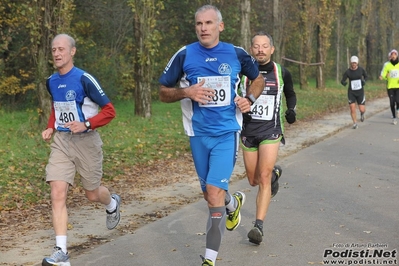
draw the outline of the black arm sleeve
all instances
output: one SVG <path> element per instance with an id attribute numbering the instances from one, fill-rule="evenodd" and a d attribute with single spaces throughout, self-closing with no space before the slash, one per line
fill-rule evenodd
<path id="1" fill-rule="evenodd" d="M 283 74 L 284 86 L 283 91 L 286 99 L 287 109 L 294 109 L 296 106 L 297 101 L 296 94 L 294 90 L 292 77 L 291 73 L 287 69 L 283 67 L 282 72 L 283 70 Z"/>
<path id="2" fill-rule="evenodd" d="M 341 83 L 344 87 L 345 85 L 346 87 L 347 83 L 346 81 L 348 77 L 347 72 L 348 71 L 345 71 L 342 76 Z"/>

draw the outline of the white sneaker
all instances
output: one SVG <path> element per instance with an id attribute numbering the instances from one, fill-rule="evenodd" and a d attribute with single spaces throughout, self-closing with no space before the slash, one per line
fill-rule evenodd
<path id="1" fill-rule="evenodd" d="M 63 266 L 70 266 L 69 255 L 64 253 L 61 248 L 56 246 L 54 249 L 53 254 L 49 257 L 44 258 L 42 262 L 42 266 L 50 266 L 54 265 Z"/>
<path id="2" fill-rule="evenodd" d="M 392 124 L 395 125 L 397 124 L 397 119 L 395 118 L 392 120 Z"/>
<path id="3" fill-rule="evenodd" d="M 357 129 L 358 127 L 359 126 L 355 123 L 354 125 L 353 123 L 352 129 Z"/>
<path id="4" fill-rule="evenodd" d="M 116 210 L 111 213 L 107 211 L 106 212 L 106 225 L 109 230 L 113 229 L 119 224 L 120 220 L 120 208 L 121 200 L 120 196 L 116 194 L 112 194 L 111 197 L 116 200 Z"/>

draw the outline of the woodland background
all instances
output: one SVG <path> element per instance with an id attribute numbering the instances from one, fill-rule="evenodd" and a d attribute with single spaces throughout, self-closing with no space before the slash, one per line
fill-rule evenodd
<path id="1" fill-rule="evenodd" d="M 221 10 L 226 28 L 221 35 L 221 41 L 231 42 L 248 49 L 251 36 L 258 31 L 266 31 L 274 37 L 276 49 L 273 60 L 286 66 L 292 73 L 298 89 L 308 90 L 309 80 L 316 80 L 316 89 L 324 89 L 327 79 L 339 80 L 342 74 L 349 65 L 349 57 L 356 54 L 360 60 L 359 65 L 366 69 L 371 79 L 377 79 L 390 50 L 398 47 L 398 19 L 399 1 L 395 0 L 218 0 L 209 1 L 189 0 L 79 0 L 2 0 L 0 4 L 0 110 L 12 111 L 35 107 L 40 123 L 46 123 L 50 108 L 50 100 L 45 85 L 46 78 L 54 71 L 51 58 L 50 45 L 52 38 L 59 33 L 68 33 L 77 40 L 77 53 L 74 60 L 76 65 L 97 77 L 111 100 L 125 99 L 132 100 L 132 113 L 146 118 L 151 117 L 151 102 L 158 99 L 158 79 L 170 57 L 183 45 L 196 41 L 194 26 L 194 14 L 197 8 L 205 4 L 213 4 Z"/>

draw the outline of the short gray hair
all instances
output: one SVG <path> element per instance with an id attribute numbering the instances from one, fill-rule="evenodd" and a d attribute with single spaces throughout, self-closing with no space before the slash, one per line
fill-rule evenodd
<path id="1" fill-rule="evenodd" d="M 195 18 L 196 18 L 198 14 L 208 10 L 214 10 L 216 12 L 218 20 L 219 23 L 223 22 L 222 15 L 219 9 L 216 7 L 212 5 L 205 5 L 197 9 L 197 10 L 195 14 Z"/>
<path id="2" fill-rule="evenodd" d="M 76 47 L 76 42 L 74 38 L 67 34 L 61 33 L 63 34 L 59 34 L 54 37 L 52 42 L 52 44 L 54 40 L 59 37 L 65 37 L 68 41 L 70 45 L 71 49 L 72 48 Z"/>
<path id="3" fill-rule="evenodd" d="M 251 41 L 251 45 L 253 45 L 253 41 L 256 36 L 264 36 L 268 37 L 270 41 L 270 45 L 273 46 L 274 46 L 274 42 L 272 36 L 269 34 L 262 31 L 257 32 L 252 38 Z"/>

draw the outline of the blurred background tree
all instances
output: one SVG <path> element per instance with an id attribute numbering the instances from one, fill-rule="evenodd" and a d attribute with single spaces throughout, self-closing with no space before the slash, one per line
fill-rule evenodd
<path id="1" fill-rule="evenodd" d="M 194 14 L 197 8 L 206 2 L 198 0 L 114 0 L 110 1 L 100 0 L 37 0 L 29 2 L 18 0 L 3 0 L 0 4 L 0 108 L 6 110 L 33 108 L 37 110 L 40 123 L 44 123 L 49 112 L 49 98 L 44 81 L 54 70 L 52 66 L 50 46 L 51 39 L 58 33 L 68 33 L 77 40 L 77 53 L 74 60 L 76 65 L 97 77 L 111 99 L 126 99 L 132 101 L 132 111 L 136 116 L 151 117 L 151 101 L 158 100 L 158 79 L 169 59 L 180 47 L 197 40 L 194 28 Z M 377 78 L 389 51 L 398 46 L 397 30 L 399 21 L 395 12 L 399 7 L 399 1 L 393 0 L 231 0 L 210 0 L 205 3 L 213 4 L 221 10 L 226 27 L 220 40 L 247 47 L 252 35 L 259 31 L 269 32 L 275 40 L 276 51 L 273 59 L 289 68 L 300 89 L 307 89 L 309 79 L 317 80 L 317 88 L 323 89 L 327 79 L 339 80 L 342 73 L 349 65 L 349 57 L 356 54 L 360 59 L 359 64 L 366 69 L 372 80 Z"/>

